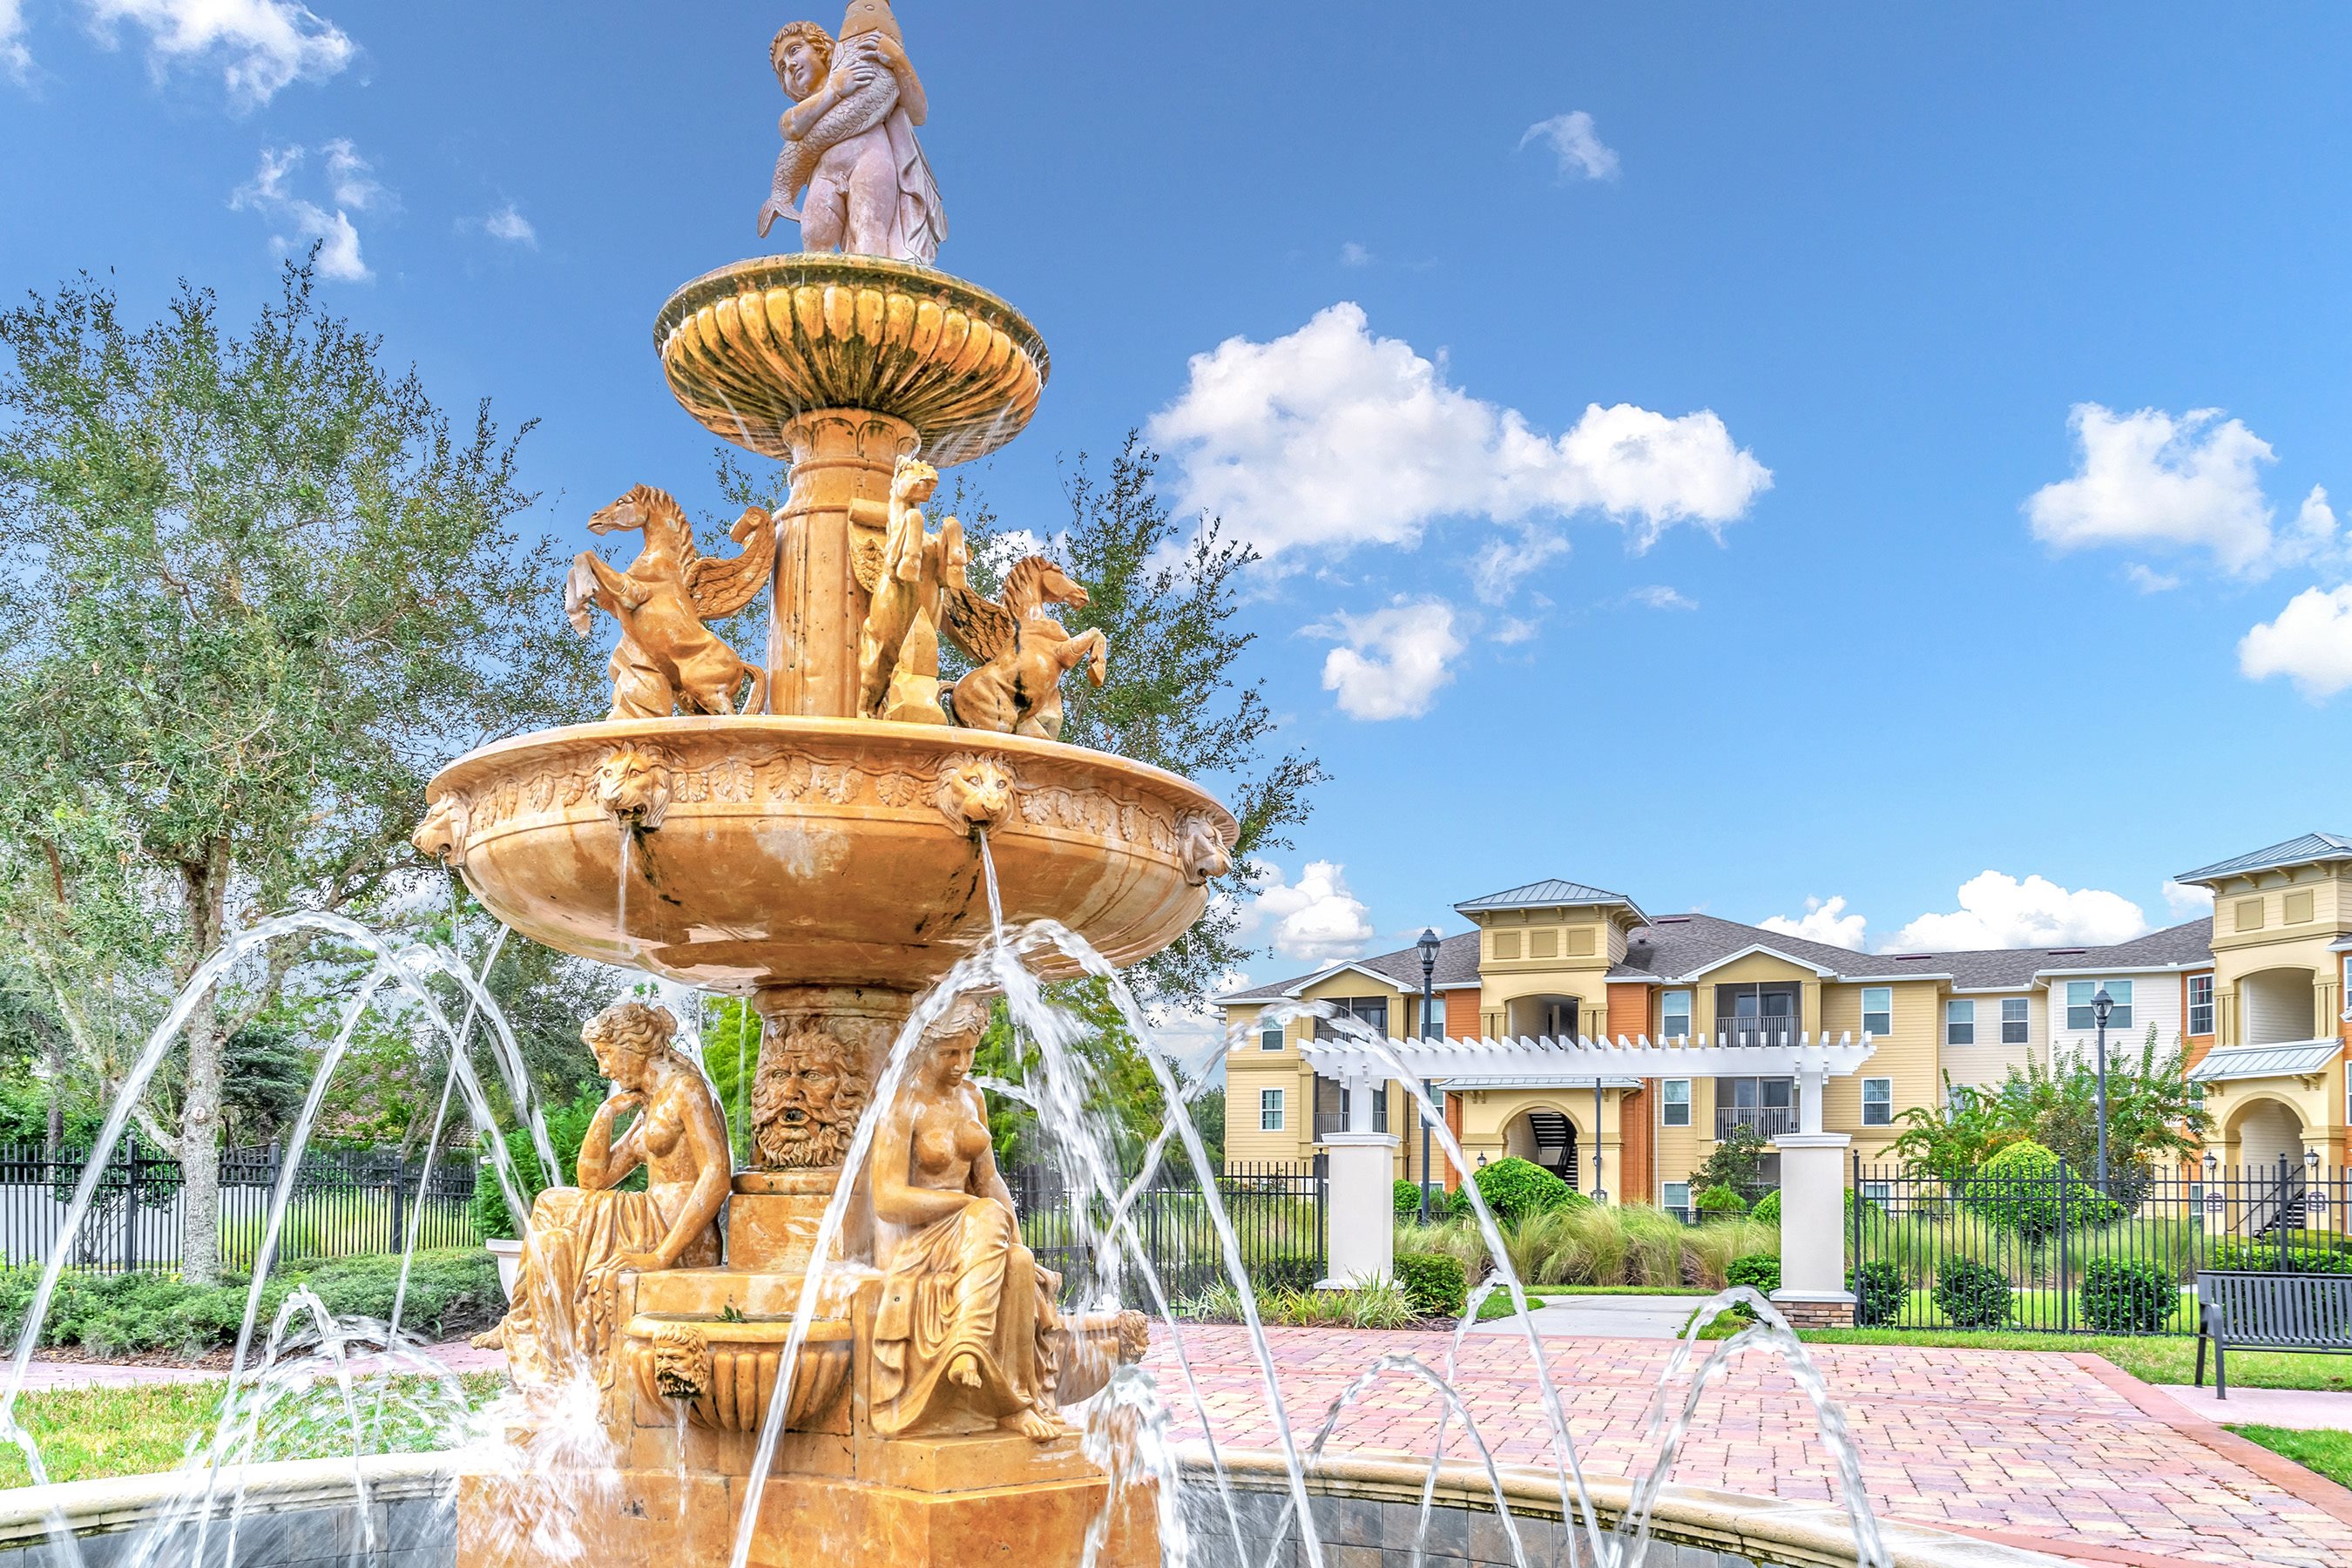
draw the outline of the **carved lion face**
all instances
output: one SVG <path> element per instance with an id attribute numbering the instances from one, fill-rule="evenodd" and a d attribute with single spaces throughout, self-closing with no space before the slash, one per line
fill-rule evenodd
<path id="1" fill-rule="evenodd" d="M 772 1167 L 805 1168 L 836 1165 L 842 1161 L 871 1090 L 862 1061 L 853 1048 L 818 1030 L 799 1030 L 785 1037 L 780 1047 L 772 1039 L 761 1056 L 751 1098 L 756 1143 L 762 1163 Z"/>
<path id="2" fill-rule="evenodd" d="M 992 757 L 969 757 L 940 770 L 938 805 L 950 824 L 965 833 L 975 827 L 993 827 L 1005 816 L 1013 803 L 1013 781 L 1007 771 Z"/>
<path id="3" fill-rule="evenodd" d="M 1231 870 L 1231 858 L 1217 826 L 1207 816 L 1197 815 L 1186 817 L 1181 823 L 1178 854 L 1187 885 L 1197 887 Z"/>
<path id="4" fill-rule="evenodd" d="M 600 807 L 624 824 L 646 829 L 658 828 L 669 805 L 671 796 L 668 768 L 660 755 L 625 745 L 602 760 L 594 775 L 595 797 Z"/>
<path id="5" fill-rule="evenodd" d="M 419 852 L 444 864 L 454 864 L 461 854 L 466 830 L 467 807 L 463 797 L 452 793 L 438 796 L 430 803 L 425 818 L 412 836 L 412 843 Z"/>

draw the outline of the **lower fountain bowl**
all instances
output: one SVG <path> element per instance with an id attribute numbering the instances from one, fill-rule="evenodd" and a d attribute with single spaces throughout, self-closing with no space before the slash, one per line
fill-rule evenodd
<path id="1" fill-rule="evenodd" d="M 433 779 L 418 847 L 457 867 L 489 912 L 524 935 L 564 952 L 638 968 L 685 984 L 742 994 L 772 984 L 924 987 L 976 948 L 992 928 L 977 829 L 984 827 L 1007 924 L 1050 917 L 1076 931 L 1115 964 L 1133 963 L 1173 942 L 1204 910 L 1207 879 L 1226 868 L 1237 829 L 1231 814 L 1200 787 L 1162 769 L 1062 743 L 953 728 L 854 720 L 740 716 L 614 721 L 567 727 L 501 741 L 456 760 Z M 1076 973 L 1075 963 L 1047 963 L 1045 975 Z"/>

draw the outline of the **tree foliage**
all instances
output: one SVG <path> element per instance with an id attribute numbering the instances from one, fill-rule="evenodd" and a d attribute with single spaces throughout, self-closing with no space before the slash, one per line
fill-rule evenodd
<path id="1" fill-rule="evenodd" d="M 1906 1113 L 1906 1128 L 1890 1148 L 1915 1172 L 1954 1183 L 1982 1168 L 2006 1147 L 2029 1142 L 2044 1147 L 2084 1175 L 2096 1171 L 2098 1079 L 2094 1064 L 2076 1056 L 2056 1068 L 2037 1061 L 2011 1070 L 2000 1084 L 1984 1088 L 1947 1083 L 1943 1108 L 1916 1107 Z M 2179 1044 L 2159 1053 L 2156 1028 L 2151 1026 L 2137 1054 L 2121 1053 L 2110 1059 L 2106 1088 L 2111 1192 L 2130 1205 L 2146 1184 L 2148 1171 L 2163 1160 L 2193 1158 L 2213 1121 L 2187 1079 Z"/>
<path id="2" fill-rule="evenodd" d="M 994 588 L 994 574 L 1034 542 L 1088 591 L 1089 603 L 1061 615 L 1069 631 L 1100 628 L 1110 644 L 1108 679 L 1098 690 L 1082 679 L 1066 679 L 1063 740 L 1150 763 L 1218 789 L 1241 826 L 1231 872 L 1212 884 L 1208 910 L 1182 937 L 1129 976 L 1141 996 L 1161 1006 L 1194 1006 L 1251 954 L 1236 939 L 1242 910 L 1252 895 L 1253 859 L 1291 844 L 1286 833 L 1306 820 L 1311 790 L 1328 776 L 1318 762 L 1297 748 L 1276 752 L 1277 722 L 1257 681 L 1242 679 L 1236 669 L 1256 635 L 1237 625 L 1242 575 L 1259 557 L 1248 544 L 1224 536 L 1218 520 L 1180 520 L 1156 489 L 1158 457 L 1132 431 L 1099 478 L 1082 452 L 1065 482 L 1070 512 L 1065 528 L 1039 540 L 1022 541 L 961 486 L 941 510 L 958 509 L 973 546 L 975 587 Z"/>
<path id="3" fill-rule="evenodd" d="M 240 334 L 223 324 L 214 294 L 183 285 L 160 321 L 131 321 L 110 290 L 84 276 L 0 318 L 0 631 L 12 653 L 0 682 L 0 914 L 100 1082 L 113 1083 L 173 994 L 235 931 L 268 910 L 367 909 L 415 859 L 407 845 L 431 771 L 454 753 L 510 730 L 593 713 L 595 660 L 560 621 L 558 552 L 518 539 L 513 521 L 534 503 L 515 473 L 516 440 L 481 406 L 457 423 L 431 400 L 416 374 L 386 365 L 378 342 L 322 309 L 308 266 L 289 266 L 278 295 Z M 223 1043 L 270 1007 L 311 944 L 288 942 L 189 1022 L 187 1052 L 140 1113 L 149 1133 L 188 1167 L 190 1277 L 214 1276 L 211 1157 L 221 1135 Z"/>

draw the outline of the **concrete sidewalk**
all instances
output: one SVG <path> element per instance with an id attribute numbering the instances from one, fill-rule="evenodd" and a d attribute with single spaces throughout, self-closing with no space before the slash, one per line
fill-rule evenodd
<path id="1" fill-rule="evenodd" d="M 2221 1425 L 2253 1424 L 2307 1430 L 2329 1429 L 2352 1432 L 2352 1392 L 2287 1390 L 2241 1386 L 2232 1388 L 2226 1399 L 2220 1398 L 2210 1384 L 2201 1388 L 2187 1385 L 2157 1385 L 2159 1391 L 2194 1415 Z"/>
<path id="2" fill-rule="evenodd" d="M 1669 1340 L 1677 1338 L 1703 1298 L 1685 1296 L 1595 1295 L 1555 1298 L 1529 1312 L 1538 1333 L 1546 1337 Z M 1472 1332 L 1524 1335 L 1526 1330 L 1518 1318 L 1507 1317 L 1475 1324 Z"/>
<path id="3" fill-rule="evenodd" d="M 227 1368 L 161 1365 L 134 1363 L 91 1362 L 37 1358 L 28 1365 L 23 1388 L 27 1392 L 79 1387 L 215 1383 L 226 1380 Z M 506 1363 L 503 1351 L 477 1349 L 462 1338 L 426 1347 L 426 1354 L 446 1371 L 459 1373 L 502 1371 Z M 364 1374 L 382 1369 L 381 1357 L 355 1357 L 351 1365 L 356 1374 Z"/>

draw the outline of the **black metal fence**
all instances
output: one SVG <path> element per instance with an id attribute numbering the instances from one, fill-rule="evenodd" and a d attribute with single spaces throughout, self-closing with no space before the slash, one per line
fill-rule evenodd
<path id="1" fill-rule="evenodd" d="M 1246 1270 L 1256 1288 L 1309 1288 L 1328 1271 L 1328 1180 L 1325 1159 L 1318 1155 L 1311 1161 L 1228 1163 L 1214 1180 Z M 1128 1210 L 1141 1248 L 1171 1301 L 1187 1298 L 1229 1278 L 1204 1194 L 1190 1174 L 1162 1171 Z M 1092 1294 L 1112 1268 L 1091 1241 L 1108 1219 L 1108 1205 L 1089 1203 L 1090 1224 L 1079 1224 L 1076 1194 L 1057 1169 L 1032 1166 L 1006 1170 L 1024 1241 L 1043 1267 L 1060 1272 L 1066 1299 Z M 1140 1300 L 1129 1252 L 1121 1293 L 1129 1300 Z"/>
<path id="2" fill-rule="evenodd" d="M 469 1246 L 477 1240 L 470 1213 L 477 1171 L 469 1152 L 443 1152 L 422 1186 L 423 1166 L 389 1151 L 310 1151 L 301 1160 L 276 1250 L 281 1263 L 404 1250 L 413 1236 L 418 1247 Z M 181 1263 L 185 1216 L 183 1173 L 178 1162 L 154 1152 L 134 1134 L 121 1140 L 101 1170 L 89 1212 L 71 1243 L 71 1265 L 95 1270 L 169 1272 Z M 88 1150 L 61 1148 L 54 1156 L 36 1146 L 0 1146 L 0 1263 L 45 1263 L 60 1245 L 71 1196 L 89 1163 Z M 282 1150 L 273 1147 L 224 1151 L 219 1158 L 219 1237 L 225 1261 L 233 1268 L 250 1268 L 264 1234 L 270 1205 L 286 1166 Z"/>
<path id="3" fill-rule="evenodd" d="M 2274 1268 L 2352 1274 L 2351 1173 L 2287 1160 L 2254 1166 L 2113 1167 L 2103 1189 L 2095 1170 L 2057 1162 L 2027 1171 L 1985 1170 L 1951 1181 L 1895 1167 L 1868 1167 L 1856 1156 L 1847 1242 L 1861 1326 L 2142 1335 L 2195 1332 L 2194 1280 L 2201 1269 Z"/>

